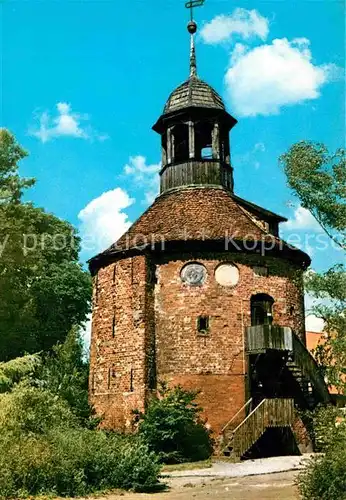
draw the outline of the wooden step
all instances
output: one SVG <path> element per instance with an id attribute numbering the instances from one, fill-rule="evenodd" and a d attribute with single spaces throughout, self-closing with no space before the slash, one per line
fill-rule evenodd
<path id="1" fill-rule="evenodd" d="M 231 440 L 225 436 L 221 448 L 222 455 L 229 457 L 233 455 L 240 458 L 255 444 L 269 427 L 283 427 L 292 425 L 294 418 L 294 403 L 293 399 L 264 399 L 232 432 Z"/>

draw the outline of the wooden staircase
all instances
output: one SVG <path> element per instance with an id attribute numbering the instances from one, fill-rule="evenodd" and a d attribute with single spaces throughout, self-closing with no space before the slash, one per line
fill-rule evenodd
<path id="1" fill-rule="evenodd" d="M 327 385 L 319 368 L 315 360 L 304 344 L 294 332 L 288 327 L 283 327 L 275 325 L 258 325 L 246 328 L 246 346 L 247 354 L 264 354 L 270 351 L 281 351 L 287 357 L 286 366 L 290 373 L 299 385 L 307 405 L 310 409 L 320 402 L 325 403 L 330 403 L 330 397 Z"/>
<path id="2" fill-rule="evenodd" d="M 269 427 L 292 427 L 294 420 L 294 399 L 264 399 L 257 407 L 248 414 L 236 428 L 230 431 L 228 423 L 224 428 L 221 443 L 220 454 L 235 459 L 240 459 L 258 440 Z M 251 402 L 251 399 L 243 408 Z"/>
<path id="3" fill-rule="evenodd" d="M 306 348 L 299 338 L 292 332 L 292 349 L 289 353 L 286 365 L 289 370 L 299 385 L 305 397 L 308 407 L 312 408 L 319 402 L 326 403 L 330 403 L 331 400 L 327 385 L 315 360 L 311 354 Z"/>

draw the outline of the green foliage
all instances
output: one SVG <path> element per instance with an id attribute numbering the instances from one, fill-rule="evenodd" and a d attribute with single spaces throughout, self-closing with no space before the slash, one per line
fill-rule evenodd
<path id="1" fill-rule="evenodd" d="M 306 465 L 306 468 L 299 474 L 298 481 L 299 490 L 303 500 L 346 500 L 346 444 L 345 442 L 329 450 L 324 456 L 310 459 Z"/>
<path id="2" fill-rule="evenodd" d="M 37 353 L 32 355 L 27 355 L 23 357 L 14 359 L 7 362 L 0 362 L 0 393 L 8 391 L 17 383 L 24 379 L 29 379 L 34 376 L 35 373 L 41 365 L 41 358 Z"/>
<path id="3" fill-rule="evenodd" d="M 77 419 L 73 414 L 66 402 L 45 389 L 29 386 L 24 383 L 19 383 L 12 391 L 0 395 L 0 428 L 2 433 L 6 433 L 18 435 L 22 433 L 29 434 L 40 434 L 48 432 L 50 429 L 65 426 L 74 428 L 77 424 Z"/>
<path id="4" fill-rule="evenodd" d="M 9 435 L 0 435 L 0 444 L 2 452 L 0 456 L 0 496 L 7 498 L 18 498 L 38 494 L 49 494 L 63 496 L 79 496 L 113 488 L 133 489 L 139 491 L 153 490 L 158 484 L 158 477 L 160 466 L 155 455 L 149 452 L 147 446 L 139 442 L 133 443 L 125 438 L 99 431 L 91 431 L 86 429 L 54 428 L 43 435 L 26 435 L 22 434 L 14 439 Z"/>
<path id="5" fill-rule="evenodd" d="M 45 358 L 37 375 L 40 385 L 47 388 L 53 393 L 67 402 L 71 410 L 77 417 L 82 425 L 93 428 L 99 423 L 99 419 L 94 418 L 91 413 L 93 413 L 88 401 L 88 385 L 89 365 L 84 356 L 84 351 L 83 344 L 78 328 L 73 328 L 69 333 L 64 343 L 55 345 L 52 350 Z"/>
<path id="6" fill-rule="evenodd" d="M 328 407 L 320 406 L 313 413 L 313 424 L 315 444 L 318 451 L 325 452 L 332 449 L 340 443 L 344 443 L 346 447 L 346 415 L 343 410 L 333 406 L 326 406 Z"/>
<path id="7" fill-rule="evenodd" d="M 298 477 L 298 484 L 303 500 L 337 500 L 346 499 L 346 415 L 344 411 L 332 406 L 320 407 L 313 412 L 313 423 L 315 444 L 318 450 L 324 453 L 325 455 L 313 458 L 307 462 L 305 468 Z"/>
<path id="8" fill-rule="evenodd" d="M 24 179 L 19 176 L 17 172 L 18 168 L 18 162 L 27 156 L 27 153 L 16 142 L 14 136 L 5 129 L 0 129 L 0 203 L 14 203 L 19 202 L 24 189 L 28 188 L 34 184 L 34 179 Z"/>
<path id="9" fill-rule="evenodd" d="M 199 392 L 193 391 L 187 391 L 178 386 L 172 389 L 161 383 L 158 397 L 152 397 L 145 414 L 137 414 L 140 419 L 139 434 L 149 446 L 150 449 L 158 454 L 162 462 L 169 463 L 204 460 L 212 454 L 212 442 L 208 431 L 203 424 L 200 417 L 201 408 L 194 401 Z"/>
<path id="10" fill-rule="evenodd" d="M 97 491 L 113 488 L 144 490 L 157 486 L 160 467 L 157 458 L 140 439 L 132 437 L 128 438 L 111 433 L 81 428 L 77 418 L 66 401 L 44 388 L 31 386 L 22 381 L 9 392 L 0 395 L 0 498 L 17 498 L 34 494 L 50 494 L 67 496 L 84 495 Z"/>
<path id="11" fill-rule="evenodd" d="M 89 363 L 85 358 L 83 344 L 79 330 L 76 326 L 69 333 L 64 343 L 60 343 L 54 346 L 50 352 L 26 356 L 6 362 L 0 363 L 0 393 L 7 392 L 16 387 L 19 382 L 23 382 L 26 387 L 38 387 L 42 389 L 46 389 L 53 395 L 60 398 L 67 403 L 70 409 L 78 419 L 81 425 L 91 428 L 95 428 L 101 420 L 93 416 L 93 410 L 88 401 L 88 385 Z"/>
<path id="12" fill-rule="evenodd" d="M 315 350 L 314 354 L 330 384 L 336 387 L 339 393 L 346 395 L 346 289 L 346 270 L 344 265 L 337 265 L 326 272 L 321 274 L 309 273 L 306 279 L 306 290 L 313 296 L 323 301 L 314 307 L 314 313 L 319 317 L 323 318 L 325 325 L 325 332 L 326 336 L 323 344 L 319 344 Z"/>
<path id="13" fill-rule="evenodd" d="M 78 262 L 78 254 L 80 247 L 80 240 L 74 228 L 68 223 L 28 203 L 23 203 L 21 197 L 23 189 L 32 185 L 32 181 L 19 178 L 16 163 L 26 155 L 7 131 L 1 130 L 0 141 L 0 360 L 4 361 L 30 353 L 49 349 L 59 341 L 63 341 L 72 326 L 82 324 L 86 319 L 90 309 L 91 287 L 91 279 Z"/>
<path id="14" fill-rule="evenodd" d="M 346 166 L 345 149 L 340 149 L 334 154 L 329 154 L 327 149 L 323 144 L 319 144 L 303 141 L 292 146 L 288 152 L 281 156 L 280 160 L 286 173 L 289 185 L 304 207 L 309 210 L 332 240 L 338 244 L 341 248 L 346 249 Z M 346 394 L 346 273 L 345 266 L 340 264 L 321 274 L 308 273 L 306 277 L 306 291 L 321 301 L 310 311 L 325 321 L 326 342 L 317 347 L 315 356 L 330 384 L 335 386 L 339 392 Z"/>
<path id="15" fill-rule="evenodd" d="M 303 207 L 309 210 L 334 241 L 346 249 L 346 167 L 345 150 L 340 149 L 334 154 L 329 154 L 327 148 L 322 144 L 302 141 L 293 145 L 288 152 L 281 156 L 280 160 L 287 176 L 289 186 L 299 198 Z"/>

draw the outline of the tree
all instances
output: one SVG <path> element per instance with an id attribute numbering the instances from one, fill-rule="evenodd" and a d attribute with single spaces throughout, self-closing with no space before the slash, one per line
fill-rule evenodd
<path id="1" fill-rule="evenodd" d="M 345 150 L 341 149 L 334 154 L 330 154 L 324 145 L 303 141 L 292 146 L 288 152 L 281 156 L 280 160 L 288 179 L 288 184 L 296 196 L 300 199 L 302 206 L 310 211 L 328 235 L 341 249 L 346 250 L 346 169 Z M 346 394 L 346 272 L 345 267 L 342 263 L 321 274 L 309 272 L 306 277 L 306 290 L 312 295 L 321 301 L 314 309 L 314 313 L 325 320 L 326 341 L 317 347 L 316 354 L 317 360 L 322 367 L 330 383 L 336 386 L 339 392 Z"/>
<path id="2" fill-rule="evenodd" d="M 78 261 L 80 241 L 75 229 L 68 223 L 30 203 L 24 203 L 22 199 L 23 191 L 35 182 L 31 179 L 22 179 L 18 173 L 18 162 L 27 155 L 8 131 L 2 130 L 0 136 L 0 360 L 6 360 L 26 354 L 49 349 L 59 341 L 63 341 L 73 326 L 83 324 L 90 310 L 91 284 L 90 275 L 84 271 Z"/>
<path id="3" fill-rule="evenodd" d="M 298 476 L 298 484 L 301 495 L 304 500 L 336 500 L 345 498 L 346 484 L 346 421 L 344 412 L 340 409 L 332 406 L 327 407 L 320 407 L 315 410 L 313 417 L 315 440 L 318 451 L 322 452 L 323 454 L 310 458 L 305 467 Z"/>
<path id="4" fill-rule="evenodd" d="M 90 428 L 95 428 L 101 419 L 93 417 L 93 412 L 88 400 L 88 386 L 89 364 L 85 358 L 85 354 L 82 340 L 78 328 L 74 327 L 68 334 L 64 343 L 57 344 L 48 355 L 44 356 L 44 361 L 40 366 L 37 375 L 41 385 L 67 402 L 70 408 L 82 424 Z"/>
<path id="5" fill-rule="evenodd" d="M 314 353 L 317 360 L 322 367 L 329 384 L 335 386 L 340 394 L 346 394 L 346 290 L 346 277 L 345 266 L 340 264 L 335 266 L 323 274 L 310 273 L 307 278 L 307 289 L 315 298 L 323 300 L 320 304 L 314 307 L 314 311 L 316 315 L 324 320 L 326 337 L 325 342 L 318 345 Z"/>
<path id="6" fill-rule="evenodd" d="M 311 212 L 324 230 L 341 249 L 346 250 L 346 173 L 345 150 L 340 149 L 334 154 L 330 154 L 324 145 L 304 141 L 294 145 L 280 159 L 288 179 L 288 184 L 301 201 L 302 206 Z M 315 350 L 315 355 L 325 374 L 329 383 L 337 387 L 338 391 L 346 395 L 346 270 L 342 263 L 323 273 L 308 272 L 306 278 L 306 290 L 321 302 L 314 309 L 315 314 L 324 319 L 326 336 L 325 341 Z M 303 499 L 337 500 L 344 497 L 346 486 L 346 430 L 345 415 L 337 415 L 338 410 L 334 408 L 321 408 L 314 413 L 314 430 L 317 444 L 324 455 L 310 459 L 298 478 L 298 486 Z"/>
<path id="7" fill-rule="evenodd" d="M 340 149 L 331 155 L 324 144 L 302 141 L 293 145 L 288 152 L 280 157 L 280 161 L 284 168 L 289 185 L 294 193 L 300 200 L 303 207 L 309 210 L 326 232 L 336 244 L 346 250 L 346 158 L 344 149 Z"/>
<path id="8" fill-rule="evenodd" d="M 0 129 L 0 203 L 7 203 L 20 202 L 23 190 L 31 186 L 35 183 L 35 179 L 22 179 L 18 174 L 18 162 L 27 156 L 27 152 L 18 145 L 12 135 L 5 129 Z"/>

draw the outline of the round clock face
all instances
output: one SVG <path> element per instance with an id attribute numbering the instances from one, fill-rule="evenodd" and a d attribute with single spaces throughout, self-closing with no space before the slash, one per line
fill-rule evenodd
<path id="1" fill-rule="evenodd" d="M 207 275 L 206 268 L 201 264 L 195 263 L 191 263 L 184 266 L 181 272 L 181 278 L 184 283 L 194 286 L 201 285 L 204 283 Z"/>
<path id="2" fill-rule="evenodd" d="M 223 286 L 234 286 L 238 283 L 239 279 L 239 270 L 235 265 L 231 264 L 221 264 L 216 268 L 215 273 L 215 278 L 218 283 Z"/>

